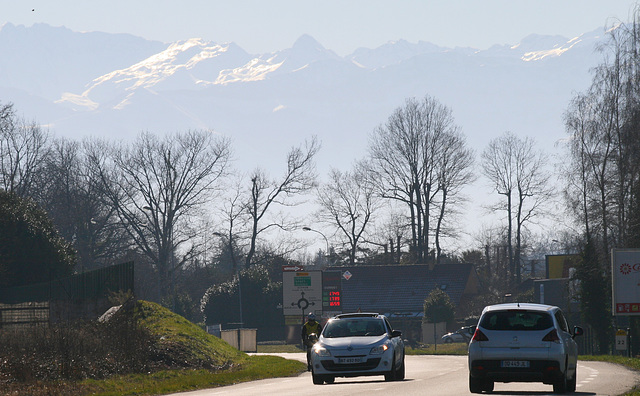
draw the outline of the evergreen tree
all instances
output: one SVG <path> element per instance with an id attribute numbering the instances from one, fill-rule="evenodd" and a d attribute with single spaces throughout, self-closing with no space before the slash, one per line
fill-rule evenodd
<path id="1" fill-rule="evenodd" d="M 576 270 L 576 276 L 580 283 L 580 297 L 582 315 L 586 323 L 589 323 L 595 335 L 597 354 L 608 354 L 610 342 L 612 338 L 612 333 L 610 303 L 611 292 L 607 272 L 601 268 L 595 245 L 590 239 L 586 245 L 582 253 L 582 259 Z"/>
<path id="2" fill-rule="evenodd" d="M 425 300 L 424 305 L 424 314 L 427 321 L 433 323 L 434 331 L 434 345 L 437 345 L 436 332 L 436 323 L 445 322 L 451 322 L 454 318 L 455 305 L 451 301 L 447 293 L 442 290 L 438 287 L 437 287 L 431 291 Z"/>
<path id="3" fill-rule="evenodd" d="M 0 286 L 10 287 L 42 282 L 70 275 L 75 264 L 75 253 L 68 242 L 63 240 L 44 210 L 31 200 L 19 197 L 15 194 L 0 190 Z"/>
<path id="4" fill-rule="evenodd" d="M 205 322 L 209 324 L 220 323 L 225 328 L 235 327 L 254 328 L 258 329 L 258 339 L 277 339 L 282 337 L 282 327 L 284 319 L 278 305 L 282 300 L 282 282 L 273 282 L 270 278 L 268 268 L 262 265 L 254 265 L 240 272 L 239 277 L 235 277 L 231 280 L 211 287 L 206 292 L 202 300 L 201 309 L 205 317 Z"/>

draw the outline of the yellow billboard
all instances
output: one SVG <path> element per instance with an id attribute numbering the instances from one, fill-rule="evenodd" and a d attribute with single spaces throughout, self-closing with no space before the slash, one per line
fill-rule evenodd
<path id="1" fill-rule="evenodd" d="M 576 254 L 569 254 L 565 255 L 546 255 L 546 275 L 547 279 L 551 279 L 570 278 L 570 269 L 576 267 L 580 259 L 580 255 Z"/>

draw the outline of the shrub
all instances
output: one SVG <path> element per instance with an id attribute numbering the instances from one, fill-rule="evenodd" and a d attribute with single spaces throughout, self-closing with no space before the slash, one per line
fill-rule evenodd
<path id="1" fill-rule="evenodd" d="M 19 197 L 12 193 L 0 191 L 0 275 L 0 286 L 17 286 L 47 281 L 52 279 L 70 275 L 75 263 L 75 253 L 69 244 L 60 236 L 46 212 L 31 200 Z"/>

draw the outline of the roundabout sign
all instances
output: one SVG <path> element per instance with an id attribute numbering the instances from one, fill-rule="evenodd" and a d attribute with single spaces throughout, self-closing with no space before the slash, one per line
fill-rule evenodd
<path id="1" fill-rule="evenodd" d="M 283 314 L 286 316 L 296 316 L 305 315 L 312 311 L 317 314 L 321 314 L 322 310 L 322 271 L 309 271 L 299 270 L 300 267 L 296 267 L 296 270 L 287 270 L 283 269 Z"/>

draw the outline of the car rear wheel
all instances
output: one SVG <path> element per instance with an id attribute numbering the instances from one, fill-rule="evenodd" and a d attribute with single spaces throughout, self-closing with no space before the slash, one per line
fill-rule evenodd
<path id="1" fill-rule="evenodd" d="M 577 372 L 577 367 L 571 380 L 568 381 L 567 386 L 567 392 L 575 392 L 576 388 Z"/>
<path id="2" fill-rule="evenodd" d="M 571 393 L 575 392 L 576 388 L 576 380 L 575 378 L 569 381 L 568 382 L 566 391 Z"/>
<path id="3" fill-rule="evenodd" d="M 472 393 L 482 393 L 483 389 L 483 380 L 469 376 L 469 391 Z"/>
<path id="4" fill-rule="evenodd" d="M 565 373 L 561 376 L 563 377 L 553 384 L 553 392 L 562 394 L 567 392 L 568 388 L 568 381 Z"/>
<path id="5" fill-rule="evenodd" d="M 493 381 L 485 380 L 484 383 L 483 390 L 487 392 L 492 392 L 494 389 L 494 383 Z"/>

